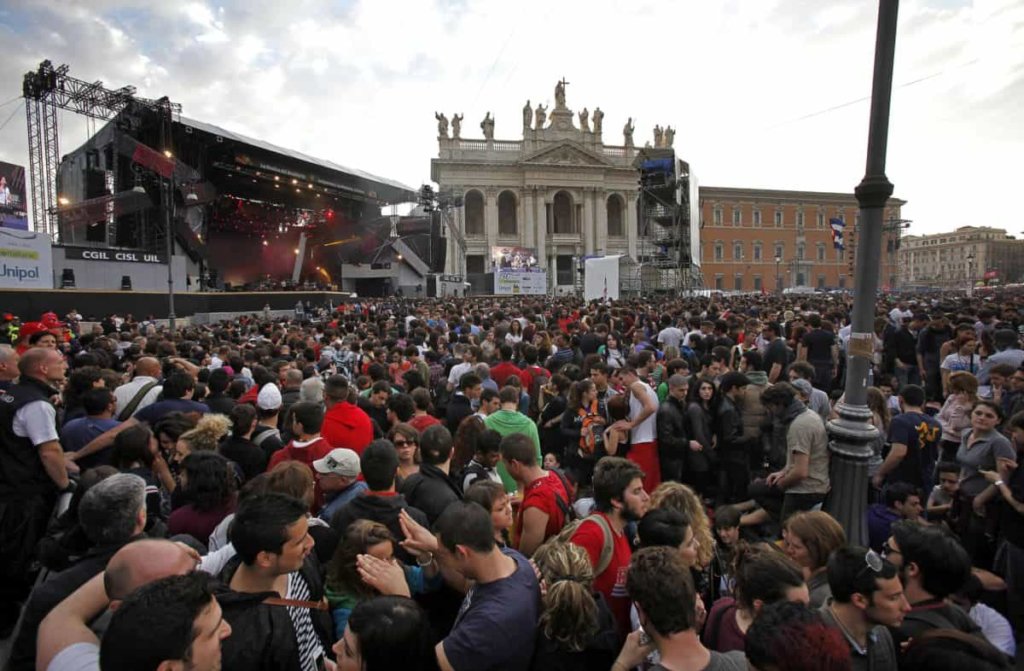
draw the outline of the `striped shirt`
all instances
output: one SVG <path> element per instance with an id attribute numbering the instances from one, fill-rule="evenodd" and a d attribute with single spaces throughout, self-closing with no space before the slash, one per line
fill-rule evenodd
<path id="1" fill-rule="evenodd" d="M 292 621 L 299 653 L 300 668 L 304 671 L 317 671 L 325 653 L 312 622 L 309 609 L 302 607 L 288 607 L 288 611 Z M 287 599 L 303 601 L 307 601 L 311 598 L 309 586 L 298 571 L 288 575 Z"/>

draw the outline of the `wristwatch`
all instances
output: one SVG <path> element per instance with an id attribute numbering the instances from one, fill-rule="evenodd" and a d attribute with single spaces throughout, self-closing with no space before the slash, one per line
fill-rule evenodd
<path id="1" fill-rule="evenodd" d="M 998 479 L 992 484 L 998 488 L 1005 484 L 1005 483 L 1002 479 Z"/>

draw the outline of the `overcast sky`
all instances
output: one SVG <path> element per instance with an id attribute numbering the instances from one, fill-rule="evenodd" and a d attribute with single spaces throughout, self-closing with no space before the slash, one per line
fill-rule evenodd
<path id="1" fill-rule="evenodd" d="M 168 96 L 183 105 L 184 115 L 416 186 L 429 180 L 429 160 L 437 153 L 435 111 L 464 113 L 463 137 L 482 137 L 478 122 L 491 111 L 498 139 L 519 139 L 524 101 L 552 103 L 555 82 L 567 78 L 567 104 L 574 109 L 602 107 L 605 143 L 618 145 L 627 116 L 635 118 L 637 145 L 649 139 L 654 124 L 676 127 L 675 147 L 705 185 L 851 192 L 863 175 L 877 4 L 866 0 L 419 0 L 159 2 L 152 0 L 5 0 L 0 7 L 0 104 L 20 96 L 22 75 L 45 58 L 71 66 L 71 75 L 116 87 L 133 83 L 144 97 Z M 964 225 L 991 225 L 1024 235 L 1024 223 L 1016 209 L 1024 141 L 1024 0 L 905 0 L 901 4 L 887 170 L 915 233 L 943 232 Z M 24 105 L 18 100 L 0 108 L 0 160 L 27 164 Z M 62 114 L 62 152 L 86 140 L 86 125 L 69 113 Z"/>

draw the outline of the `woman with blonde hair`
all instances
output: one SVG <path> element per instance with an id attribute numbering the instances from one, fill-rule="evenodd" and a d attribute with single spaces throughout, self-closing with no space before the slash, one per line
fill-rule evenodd
<path id="1" fill-rule="evenodd" d="M 845 532 L 840 524 L 827 513 L 820 511 L 801 511 L 790 516 L 783 524 L 783 535 L 785 552 L 802 570 L 810 595 L 810 607 L 817 609 L 832 596 L 826 569 L 828 560 L 832 552 L 846 545 Z"/>
<path id="2" fill-rule="evenodd" d="M 714 539 L 710 522 L 700 498 L 693 489 L 686 485 L 675 482 L 666 482 L 659 485 L 651 495 L 651 502 L 650 507 L 654 509 L 663 508 L 673 509 L 681 513 L 690 523 L 697 546 L 697 556 L 696 569 L 703 570 L 708 567 L 714 555 Z"/>
<path id="3" fill-rule="evenodd" d="M 939 461 L 956 461 L 956 453 L 960 446 L 963 436 L 971 427 L 971 411 L 977 399 L 978 381 L 974 374 L 964 371 L 957 371 L 949 374 L 946 380 L 948 395 L 937 417 L 942 428 Z"/>
<path id="4" fill-rule="evenodd" d="M 200 418 L 195 427 L 181 434 L 177 440 L 172 458 L 176 462 L 181 463 L 191 452 L 204 451 L 218 451 L 220 440 L 227 435 L 231 428 L 231 421 L 227 416 L 219 414 L 207 414 Z"/>
<path id="5" fill-rule="evenodd" d="M 579 670 L 611 668 L 617 656 L 619 644 L 615 620 L 602 595 L 593 589 L 594 572 L 588 554 L 581 546 L 555 541 L 543 544 L 532 557 L 547 591 L 543 595 L 543 611 L 539 621 L 537 642 L 531 669 L 545 669 Z"/>

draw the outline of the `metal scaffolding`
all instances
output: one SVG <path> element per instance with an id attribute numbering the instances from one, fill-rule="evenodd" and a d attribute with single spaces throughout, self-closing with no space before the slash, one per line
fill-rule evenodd
<path id="1" fill-rule="evenodd" d="M 68 76 L 68 65 L 53 66 L 47 59 L 41 63 L 36 71 L 27 72 L 23 81 L 23 93 L 26 103 L 30 177 L 29 184 L 32 203 L 33 225 L 35 231 L 45 233 L 54 240 L 58 232 L 57 212 L 60 204 L 57 189 L 57 173 L 60 161 L 58 109 L 106 121 L 114 118 L 132 104 L 164 112 L 169 122 L 180 118 L 181 106 L 164 98 L 155 101 L 135 96 L 135 87 L 127 86 L 117 89 L 106 89 L 101 81 L 89 82 Z"/>
<path id="2" fill-rule="evenodd" d="M 637 256 L 632 266 L 624 269 L 622 287 L 625 293 L 640 295 L 689 291 L 704 288 L 699 263 L 699 239 L 693 239 L 698 226 L 693 225 L 695 216 L 699 218 L 696 183 L 687 163 L 677 158 L 672 148 L 647 148 L 639 151 L 636 165 L 639 171 L 640 188 L 638 203 L 638 243 Z"/>

